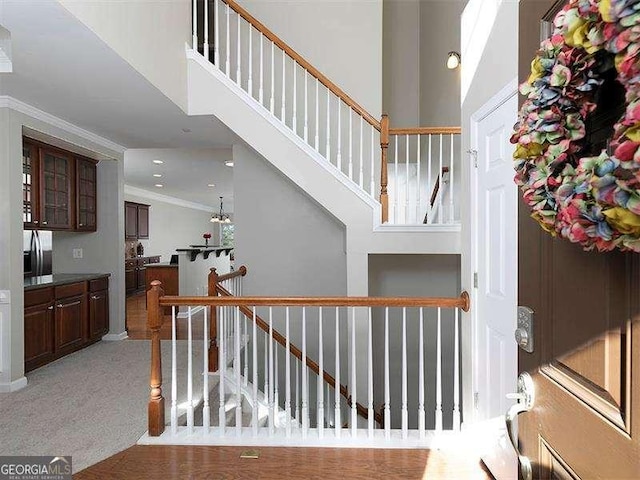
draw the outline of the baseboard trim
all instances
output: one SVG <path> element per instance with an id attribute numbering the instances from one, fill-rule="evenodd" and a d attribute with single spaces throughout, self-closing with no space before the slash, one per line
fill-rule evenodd
<path id="1" fill-rule="evenodd" d="M 23 376 L 17 380 L 9 383 L 0 383 L 0 393 L 7 393 L 14 392 L 23 388 L 26 387 L 28 382 L 26 377 Z"/>
<path id="2" fill-rule="evenodd" d="M 103 336 L 102 339 L 104 341 L 119 341 L 124 340 L 128 338 L 128 335 L 126 331 L 125 331 L 118 334 L 112 334 L 110 333 Z"/>

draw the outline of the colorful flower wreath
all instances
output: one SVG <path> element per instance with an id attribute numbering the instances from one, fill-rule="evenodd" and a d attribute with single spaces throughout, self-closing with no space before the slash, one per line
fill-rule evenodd
<path id="1" fill-rule="evenodd" d="M 543 42 L 531 66 L 531 74 L 519 91 L 528 97 L 521 108 L 511 141 L 518 146 L 514 153 L 516 174 L 515 180 L 523 192 L 524 199 L 532 211 L 532 215 L 546 231 L 582 245 L 585 250 L 609 251 L 616 248 L 640 253 L 640 0 L 573 0 L 554 18 L 554 34 Z M 617 80 L 625 89 L 625 114 L 615 125 L 610 144 L 611 155 L 605 149 L 597 156 L 581 156 L 585 150 L 586 118 L 596 107 L 595 95 L 604 78 L 598 66 L 607 61 L 613 61 L 617 72 Z"/>

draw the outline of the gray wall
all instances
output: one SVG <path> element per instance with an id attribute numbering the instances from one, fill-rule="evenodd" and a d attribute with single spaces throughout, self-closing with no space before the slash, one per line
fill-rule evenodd
<path id="1" fill-rule="evenodd" d="M 369 295 L 374 296 L 441 296 L 454 297 L 460 294 L 460 257 L 456 255 L 369 255 Z M 401 428 L 400 408 L 402 401 L 402 309 L 390 309 L 389 317 L 390 387 L 391 422 L 392 428 Z M 419 346 L 419 309 L 407 309 L 407 362 L 408 368 L 407 381 L 409 421 L 409 428 L 417 428 Z M 426 427 L 434 429 L 437 313 L 432 309 L 424 309 L 425 395 Z M 454 316 L 452 311 L 442 310 L 443 423 L 445 428 L 451 428 L 453 403 L 453 360 Z M 384 312 L 380 309 L 373 312 L 374 402 L 378 407 L 384 403 Z"/>
<path id="2" fill-rule="evenodd" d="M 383 94 L 383 110 L 389 114 L 391 127 L 436 126 L 460 125 L 460 69 L 448 70 L 445 65 L 448 51 L 460 51 L 460 15 L 465 4 L 460 0 L 384 0 Z"/>

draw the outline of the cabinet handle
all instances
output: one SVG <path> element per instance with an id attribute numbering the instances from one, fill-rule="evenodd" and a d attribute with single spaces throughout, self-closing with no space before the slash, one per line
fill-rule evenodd
<path id="1" fill-rule="evenodd" d="M 100 296 L 94 295 L 93 296 L 92 294 L 91 299 L 96 300 L 100 298 Z"/>
<path id="2" fill-rule="evenodd" d="M 49 310 L 53 310 L 54 308 L 53 304 L 52 306 L 51 304 L 50 306 L 46 308 Z"/>
<path id="3" fill-rule="evenodd" d="M 31 223 L 36 224 L 40 223 L 36 220 L 35 220 Z"/>
<path id="4" fill-rule="evenodd" d="M 42 223 L 43 225 L 47 225 L 49 223 L 47 221 L 43 221 Z"/>
<path id="5" fill-rule="evenodd" d="M 60 303 L 56 305 L 58 309 L 59 308 L 63 308 L 64 306 L 64 305 Z"/>
<path id="6" fill-rule="evenodd" d="M 81 223 L 80 222 L 79 227 L 83 227 L 85 225 Z"/>

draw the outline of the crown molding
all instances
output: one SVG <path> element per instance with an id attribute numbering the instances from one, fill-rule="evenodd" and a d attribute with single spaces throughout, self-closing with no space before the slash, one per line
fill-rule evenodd
<path id="1" fill-rule="evenodd" d="M 4 95 L 0 95 L 0 108 L 9 108 L 46 123 L 78 136 L 117 153 L 123 153 L 127 148 L 112 141 L 48 113 L 41 110 L 11 96 Z"/>
<path id="2" fill-rule="evenodd" d="M 175 197 L 150 191 L 130 185 L 124 184 L 124 193 L 135 196 L 158 201 L 182 207 L 204 211 L 210 213 L 215 210 L 215 207 L 185 200 Z"/>

